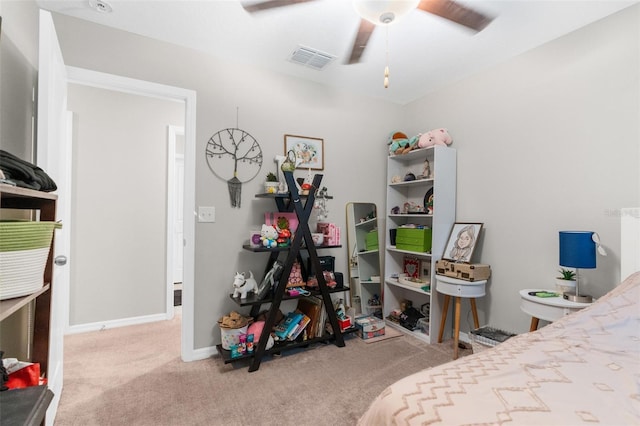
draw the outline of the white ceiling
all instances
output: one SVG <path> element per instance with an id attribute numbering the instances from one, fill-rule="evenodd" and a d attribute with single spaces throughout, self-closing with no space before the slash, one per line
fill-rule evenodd
<path id="1" fill-rule="evenodd" d="M 471 75 L 634 4 L 639 1 L 597 0 L 503 0 L 499 1 L 469 0 L 460 2 L 496 18 L 483 32 L 475 34 L 458 25 L 416 9 L 389 27 L 390 88 L 383 89 L 383 73 L 386 62 L 386 27 L 377 27 L 359 64 L 345 65 L 359 21 L 350 0 L 321 0 L 250 14 L 245 11 L 238 0 L 105 0 L 114 8 L 112 13 L 101 13 L 89 7 L 90 0 L 37 0 L 42 8 L 157 39 L 207 52 L 229 62 L 263 67 L 293 76 L 403 104 L 421 97 L 438 88 Z M 298 45 L 313 48 L 338 57 L 321 71 L 289 62 L 288 58 Z"/>

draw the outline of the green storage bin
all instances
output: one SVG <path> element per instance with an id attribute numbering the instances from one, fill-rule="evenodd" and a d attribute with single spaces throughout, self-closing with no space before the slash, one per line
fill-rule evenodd
<path id="1" fill-rule="evenodd" d="M 368 232 L 365 238 L 365 245 L 366 251 L 378 250 L 379 249 L 378 238 L 378 233 L 377 229 L 372 231 Z"/>
<path id="2" fill-rule="evenodd" d="M 432 229 L 428 228 L 418 229 L 420 228 L 405 228 L 399 227 L 396 232 L 396 249 L 418 252 L 430 252 L 432 245 Z"/>

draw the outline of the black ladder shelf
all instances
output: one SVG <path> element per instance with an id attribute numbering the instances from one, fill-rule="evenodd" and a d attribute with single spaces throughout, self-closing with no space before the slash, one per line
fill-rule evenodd
<path id="1" fill-rule="evenodd" d="M 221 345 L 217 345 L 218 352 L 222 355 L 225 363 L 236 361 L 249 358 L 253 358 L 249 368 L 249 373 L 258 370 L 262 359 L 267 353 L 278 353 L 285 350 L 308 345 L 312 343 L 333 341 L 336 346 L 341 347 L 345 346 L 344 340 L 330 294 L 350 290 L 345 286 L 331 290 L 326 284 L 318 257 L 316 247 L 312 239 L 308 224 L 315 200 L 315 190 L 320 187 L 323 175 L 318 173 L 313 177 L 312 188 L 304 203 L 298 193 L 292 172 L 284 172 L 284 177 L 289 189 L 289 194 L 260 194 L 255 196 L 261 198 L 274 198 L 279 212 L 295 212 L 299 222 L 298 227 L 290 246 L 267 249 L 262 247 L 256 248 L 244 244 L 244 249 L 256 252 L 271 252 L 265 271 L 268 271 L 279 256 L 280 252 L 288 251 L 281 275 L 272 297 L 259 300 L 252 294 L 245 299 L 231 298 L 241 306 L 252 306 L 250 316 L 255 318 L 259 313 L 261 305 L 270 304 L 264 327 L 258 343 L 253 354 L 244 355 L 237 358 L 230 358 L 230 351 L 224 350 Z M 316 274 L 318 285 L 318 291 L 313 291 L 311 295 L 320 295 L 334 334 L 324 333 L 322 336 L 300 342 L 277 342 L 271 350 L 266 350 L 266 345 L 271 331 L 275 324 L 276 315 L 283 300 L 299 298 L 301 296 L 292 296 L 285 295 L 286 286 L 293 264 L 299 257 L 301 250 L 307 250 L 312 267 Z M 323 246 L 323 248 L 336 248 L 342 246 Z M 301 247 L 304 239 L 305 247 Z"/>

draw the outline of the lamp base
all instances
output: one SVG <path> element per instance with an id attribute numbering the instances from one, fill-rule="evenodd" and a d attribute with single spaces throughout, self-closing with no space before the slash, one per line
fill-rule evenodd
<path id="1" fill-rule="evenodd" d="M 592 296 L 588 295 L 578 295 L 574 292 L 566 292 L 562 294 L 564 299 L 572 302 L 581 303 L 591 303 L 593 300 Z"/>

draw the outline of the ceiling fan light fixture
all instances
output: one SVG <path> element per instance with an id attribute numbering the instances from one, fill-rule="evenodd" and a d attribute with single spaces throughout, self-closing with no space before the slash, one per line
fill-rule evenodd
<path id="1" fill-rule="evenodd" d="M 100 13 L 109 13 L 113 12 L 113 8 L 112 7 L 107 1 L 103 0 L 90 0 L 89 2 L 89 6 L 93 9 Z"/>
<path id="2" fill-rule="evenodd" d="M 376 25 L 390 25 L 406 15 L 418 6 L 420 0 L 354 0 L 353 4 L 355 9 L 359 16 Z"/>

